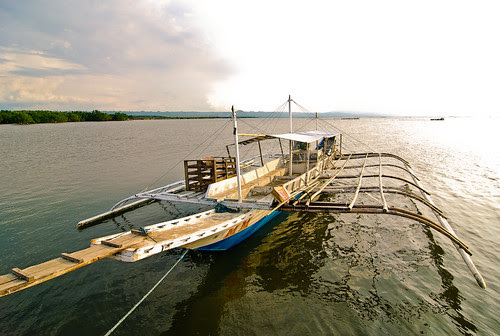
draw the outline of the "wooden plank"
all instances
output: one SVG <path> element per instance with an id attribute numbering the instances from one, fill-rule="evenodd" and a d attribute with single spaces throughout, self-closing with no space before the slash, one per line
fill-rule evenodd
<path id="1" fill-rule="evenodd" d="M 5 274 L 7 275 L 0 276 L 0 285 L 2 285 L 18 279 L 19 279 L 18 277 L 13 274 Z"/>
<path id="2" fill-rule="evenodd" d="M 113 241 L 108 240 L 105 240 L 101 241 L 101 244 L 116 248 L 121 248 L 122 246 L 122 244 L 111 242 Z"/>
<path id="3" fill-rule="evenodd" d="M 10 294 L 24 288 L 28 287 L 27 285 L 31 283 L 28 282 L 24 280 L 23 280 L 16 277 L 16 279 L 8 283 L 7 283 L 0 285 L 0 297 Z M 36 284 L 36 281 L 33 281 L 31 284 Z"/>
<path id="4" fill-rule="evenodd" d="M 83 259 L 74 257 L 70 254 L 65 253 L 61 253 L 61 258 L 77 263 L 79 263 L 83 262 Z"/>
<path id="5" fill-rule="evenodd" d="M 31 266 L 24 269 L 14 269 L 15 274 L 7 274 L 0 277 L 0 297 L 32 286 L 62 275 L 129 248 L 138 248 L 156 244 L 150 237 L 146 237 L 133 234 L 125 234 L 114 239 L 107 241 L 119 247 L 112 247 L 102 244 L 97 244 L 85 249 L 71 253 L 62 253 L 61 257 L 50 260 L 40 264 Z M 177 237 L 181 238 L 187 234 L 195 233 L 201 229 L 218 224 L 226 220 L 230 219 L 235 215 L 228 213 L 222 213 L 209 216 L 205 216 L 202 221 L 194 221 L 194 225 L 188 225 L 175 227 L 167 233 L 151 231 L 151 236 L 157 239 L 164 233 L 167 245 L 169 240 L 175 239 Z"/>
<path id="6" fill-rule="evenodd" d="M 75 263 L 61 258 L 56 258 L 37 265 L 31 266 L 24 269 L 24 271 L 28 272 L 33 275 L 37 279 L 43 277 L 55 271 L 59 271 L 60 269 L 64 269 L 76 265 Z"/>
<path id="7" fill-rule="evenodd" d="M 84 263 L 91 263 L 109 256 L 121 251 L 127 247 L 118 248 L 113 248 L 105 245 L 99 244 L 100 245 L 95 245 L 83 250 L 72 253 L 73 256 L 84 260 Z"/>
<path id="8" fill-rule="evenodd" d="M 125 248 L 117 249 L 108 247 L 101 245 L 93 246 L 84 250 L 78 251 L 71 254 L 72 257 L 83 260 L 82 262 L 76 263 L 62 258 L 58 258 L 36 265 L 26 268 L 23 270 L 16 269 L 16 272 L 32 280 L 28 281 L 18 278 L 14 275 L 8 274 L 0 277 L 0 297 L 7 295 L 43 282 L 59 276 L 87 265 L 103 258 L 111 255 L 120 251 Z"/>
<path id="9" fill-rule="evenodd" d="M 122 248 L 126 248 L 126 246 L 137 243 L 146 239 L 148 238 L 132 234 L 128 234 L 126 235 L 109 240 L 107 241 L 117 245 L 121 245 Z M 109 245 L 107 246 L 111 246 L 113 245 Z"/>
<path id="10" fill-rule="evenodd" d="M 13 268 L 11 271 L 13 274 L 20 278 L 29 282 L 33 281 L 35 279 L 33 275 L 25 271 L 18 268 Z"/>
<path id="11" fill-rule="evenodd" d="M 136 244 L 142 243 L 149 238 L 129 234 L 111 240 L 116 245 L 120 245 L 119 249 L 101 244 L 92 246 L 83 250 L 77 251 L 70 254 L 63 253 L 64 257 L 53 259 L 43 263 L 26 268 L 22 270 L 17 268 L 13 269 L 13 274 L 7 274 L 0 277 L 0 297 L 32 286 L 69 272 L 119 252 Z"/>

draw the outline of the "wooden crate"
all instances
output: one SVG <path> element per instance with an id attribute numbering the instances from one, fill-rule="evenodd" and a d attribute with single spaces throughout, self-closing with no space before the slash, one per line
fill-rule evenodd
<path id="1" fill-rule="evenodd" d="M 185 174 L 186 190 L 191 191 L 203 192 L 207 189 L 209 184 L 232 177 L 236 175 L 236 160 L 232 157 L 224 158 L 226 157 L 213 157 L 199 160 L 184 160 Z"/>

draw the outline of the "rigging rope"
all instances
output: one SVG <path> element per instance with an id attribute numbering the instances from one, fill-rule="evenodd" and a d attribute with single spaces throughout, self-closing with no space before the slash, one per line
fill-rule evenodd
<path id="1" fill-rule="evenodd" d="M 327 121 L 324 119 L 322 119 L 322 121 L 331 127 L 338 131 L 341 131 L 343 134 L 356 141 L 367 148 L 368 149 L 373 152 L 378 153 L 378 152 L 369 145 L 358 139 L 352 135 L 344 131 L 342 131 L 337 127 L 331 124 Z"/>
<path id="2" fill-rule="evenodd" d="M 149 292 L 145 294 L 141 300 L 126 314 L 105 334 L 105 336 L 109 336 L 130 314 L 151 294 L 154 290 L 169 274 L 185 256 L 189 250 L 186 249 L 176 262 L 166 273 L 150 290 Z"/>
<path id="3" fill-rule="evenodd" d="M 153 185 L 163 178 L 175 168 L 188 157 L 191 155 L 202 146 L 206 143 L 213 137 L 213 139 L 208 143 L 207 147 L 214 142 L 218 134 L 231 122 L 232 122 L 232 119 L 230 119 L 225 123 L 215 132 L 210 136 L 203 142 L 189 153 L 180 161 L 178 161 L 175 165 L 170 168 L 163 174 L 153 182 L 151 183 L 145 188 L 141 191 L 143 192 L 147 190 Z"/>

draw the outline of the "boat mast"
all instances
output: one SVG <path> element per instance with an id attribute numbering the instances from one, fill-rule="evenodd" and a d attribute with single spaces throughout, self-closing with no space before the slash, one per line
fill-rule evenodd
<path id="1" fill-rule="evenodd" d="M 236 114 L 234 110 L 234 106 L 232 106 L 232 113 L 233 123 L 234 131 L 233 129 L 235 143 L 236 159 L 237 184 L 238 192 L 238 202 L 242 202 L 241 178 L 240 165 L 240 159 L 238 141 L 237 122 L 236 118 Z"/>
<path id="2" fill-rule="evenodd" d="M 316 166 L 320 165 L 319 164 L 319 152 L 320 154 L 319 146 L 319 142 L 320 141 L 316 140 Z M 316 110 L 315 115 L 315 129 L 317 132 L 318 128 L 318 113 Z M 326 138 L 324 138 L 324 147 L 326 144 Z"/>
<path id="3" fill-rule="evenodd" d="M 292 176 L 293 174 L 293 164 L 292 147 L 293 141 L 291 140 L 289 140 L 289 176 Z M 292 117 L 291 102 L 291 96 L 289 95 L 288 103 L 289 107 L 289 133 L 293 133 Z"/>

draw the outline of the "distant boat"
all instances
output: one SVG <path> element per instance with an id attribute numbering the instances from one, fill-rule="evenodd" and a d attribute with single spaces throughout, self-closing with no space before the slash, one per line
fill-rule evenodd
<path id="1" fill-rule="evenodd" d="M 289 109 L 289 132 L 278 134 L 269 133 L 251 134 L 238 134 L 236 114 L 232 108 L 234 143 L 226 147 L 228 157 L 206 157 L 202 159 L 184 161 L 185 179 L 168 185 L 135 194 L 119 202 L 109 211 L 77 223 L 80 228 L 93 225 L 106 219 L 154 202 L 164 201 L 170 204 L 190 204 L 206 206 L 207 210 L 187 216 L 180 215 L 176 218 L 99 238 L 93 239 L 89 248 L 71 253 L 61 253 L 60 257 L 41 264 L 22 269 L 13 267 L 12 273 L 0 276 L 0 296 L 7 295 L 72 271 L 106 257 L 110 257 L 126 262 L 134 262 L 174 248 L 220 251 L 227 250 L 249 237 L 282 211 L 304 212 L 394 215 L 411 219 L 438 231 L 451 240 L 456 247 L 481 287 L 487 286 L 472 262 L 468 247 L 456 236 L 441 210 L 436 207 L 405 160 L 393 154 L 373 152 L 346 152 L 342 133 L 326 122 L 330 129 L 319 129 L 317 114 L 315 129 L 304 131 L 293 131 L 291 103 L 295 103 L 290 97 L 279 109 Z M 244 161 L 240 160 L 239 147 L 257 143 L 260 155 Z M 412 211 L 413 206 L 402 206 L 399 197 L 411 205 L 417 202 L 431 211 L 436 217 L 437 221 L 427 218 L 418 210 Z M 261 143 L 275 141 L 276 153 L 262 154 Z"/>
<path id="2" fill-rule="evenodd" d="M 439 117 L 441 118 L 432 118 L 429 120 L 434 121 L 444 121 L 445 118 L 443 117 Z"/>

